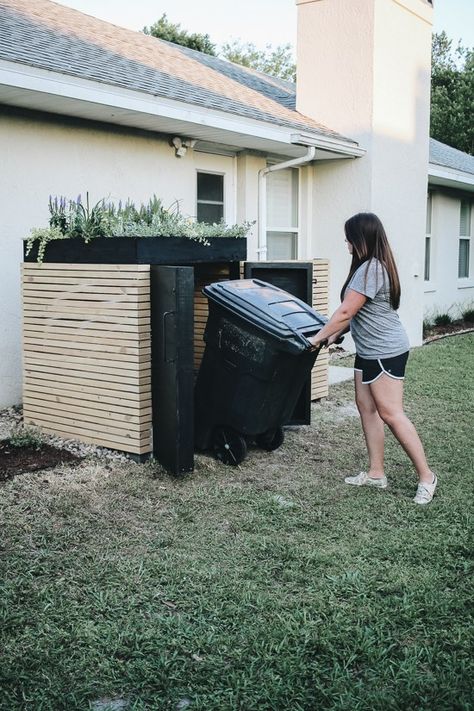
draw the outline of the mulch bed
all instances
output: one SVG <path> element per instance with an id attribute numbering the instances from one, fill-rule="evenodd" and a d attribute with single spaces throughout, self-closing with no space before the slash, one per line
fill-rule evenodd
<path id="1" fill-rule="evenodd" d="M 10 479 L 17 475 L 42 470 L 49 469 L 61 464 L 74 461 L 78 462 L 82 459 L 65 450 L 61 450 L 44 443 L 39 449 L 32 446 L 28 447 L 15 447 L 10 444 L 9 440 L 4 440 L 0 442 L 0 482 Z"/>
<path id="2" fill-rule="evenodd" d="M 425 341 L 435 340 L 438 338 L 449 335 L 457 334 L 474 330 L 474 323 L 471 321 L 454 321 L 449 324 L 436 326 L 434 325 L 425 330 L 423 335 Z"/>

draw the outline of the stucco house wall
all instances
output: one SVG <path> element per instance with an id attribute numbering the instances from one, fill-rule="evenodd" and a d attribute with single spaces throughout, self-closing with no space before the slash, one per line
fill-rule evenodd
<path id="1" fill-rule="evenodd" d="M 58 117 L 4 110 L 0 114 L 0 154 L 3 160 L 0 175 L 0 212 L 1 216 L 0 261 L 3 270 L 0 285 L 0 408 L 21 402 L 21 343 L 20 268 L 24 238 L 28 236 L 32 227 L 48 226 L 48 198 L 50 194 L 74 198 L 81 192 L 83 199 L 88 190 L 91 204 L 104 197 L 115 202 L 129 198 L 136 202 L 147 201 L 155 192 L 167 208 L 178 201 L 181 212 L 191 216 L 196 214 L 197 171 L 224 174 L 225 220 L 234 224 L 236 217 L 237 184 L 245 184 L 245 173 L 248 167 L 234 157 L 208 154 L 189 150 L 185 157 L 178 159 L 166 140 L 148 133 Z M 251 220 L 256 218 L 257 202 L 247 195 L 245 211 Z"/>
<path id="2" fill-rule="evenodd" d="M 403 293 L 400 315 L 407 329 L 411 345 L 420 345 L 422 337 L 423 264 L 424 244 L 420 237 L 425 228 L 425 209 L 429 145 L 429 113 L 432 6 L 421 0 L 375 0 L 298 0 L 297 109 L 353 137 L 368 152 L 350 165 L 315 166 L 314 211 L 315 245 L 322 254 L 332 259 L 331 309 L 337 306 L 340 286 L 347 271 L 347 258 L 343 256 L 343 222 L 355 212 L 368 211 L 377 213 L 384 224 L 397 258 Z"/>
<path id="3" fill-rule="evenodd" d="M 434 189 L 431 193 L 431 260 L 430 279 L 424 283 L 424 316 L 430 322 L 436 315 L 448 313 L 453 319 L 459 317 L 466 308 L 474 308 L 474 251 L 473 246 L 474 224 L 474 198 L 464 193 L 452 191 L 450 192 Z M 458 279 L 458 265 L 460 230 L 460 206 L 463 199 L 471 202 L 471 216 L 470 233 L 471 237 L 470 262 L 470 277 Z"/>

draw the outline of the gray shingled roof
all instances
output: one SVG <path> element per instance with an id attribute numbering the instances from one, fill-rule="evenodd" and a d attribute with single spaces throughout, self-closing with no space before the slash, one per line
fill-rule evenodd
<path id="1" fill-rule="evenodd" d="M 457 149 L 453 148 L 434 139 L 430 139 L 430 163 L 467 173 L 474 174 L 474 157 Z"/>
<path id="2" fill-rule="evenodd" d="M 295 111 L 295 87 L 292 83 L 283 81 L 220 59 L 122 28 L 46 0 L 0 0 L 0 59 L 2 59 L 146 93 L 152 95 L 219 110 L 240 116 L 340 140 L 357 145 L 355 142 Z"/>

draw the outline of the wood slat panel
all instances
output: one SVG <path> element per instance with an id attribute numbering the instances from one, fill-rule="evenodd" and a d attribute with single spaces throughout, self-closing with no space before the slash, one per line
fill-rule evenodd
<path id="1" fill-rule="evenodd" d="M 60 304 L 77 308 L 92 308 L 98 306 L 103 306 L 109 308 L 118 308 L 134 310 L 148 309 L 149 294 L 141 294 L 137 295 L 129 294 L 110 294 L 107 299 L 101 298 L 100 293 L 92 293 L 85 292 L 47 291 L 33 290 L 23 288 L 24 303 L 52 305 Z"/>
<path id="2" fill-rule="evenodd" d="M 112 400 L 112 404 L 103 402 L 96 400 L 89 400 L 79 397 L 72 397 L 68 394 L 62 396 L 49 392 L 42 392 L 34 391 L 30 394 L 29 390 L 25 390 L 24 395 L 24 402 L 48 403 L 57 409 L 61 409 L 74 408 L 75 412 L 85 409 L 89 415 L 91 411 L 97 411 L 98 416 L 103 416 L 104 413 L 108 413 L 112 417 L 120 420 L 136 422 L 150 421 L 152 412 L 151 403 L 145 408 L 139 410 L 130 408 L 130 403 L 126 406 L 119 406 Z"/>
<path id="3" fill-rule="evenodd" d="M 314 259 L 313 262 L 313 308 L 324 315 L 328 316 L 329 284 L 329 260 Z M 311 382 L 311 399 L 314 400 L 328 396 L 328 373 L 329 355 L 327 350 L 323 350 L 319 354 L 312 371 Z"/>
<path id="4" fill-rule="evenodd" d="M 73 428 L 67 429 L 61 426 L 50 427 L 46 424 L 39 423 L 35 419 L 25 416 L 24 420 L 26 424 L 35 425 L 45 433 L 59 436 L 65 439 L 72 439 L 95 445 L 135 454 L 148 454 L 151 450 L 151 438 L 141 438 L 140 444 L 136 444 L 132 441 L 121 438 L 113 438 L 103 437 L 99 432 L 92 437 L 84 431 Z"/>
<path id="5" fill-rule="evenodd" d="M 22 266 L 24 375 L 24 421 L 34 423 L 46 432 L 124 451 L 141 454 L 151 451 L 151 370 L 149 265 L 115 265 L 37 264 L 29 263 Z"/>
<path id="6" fill-rule="evenodd" d="M 129 361 L 131 356 L 137 357 L 139 363 L 150 359 L 151 355 L 151 346 L 146 346 L 139 348 L 134 348 L 111 344 L 82 342 L 78 343 L 61 340 L 49 339 L 44 337 L 32 338 L 24 334 L 23 341 L 23 345 L 28 349 L 37 352 L 43 352 L 56 353 L 66 355 L 108 354 L 110 359 L 117 360 Z"/>
<path id="7" fill-rule="evenodd" d="M 119 273 L 129 273 L 133 275 L 137 272 L 142 272 L 149 273 L 149 264 L 140 264 L 136 265 L 132 264 L 92 264 L 46 263 L 40 264 L 32 262 L 25 262 L 21 264 L 23 273 L 34 273 L 38 275 L 44 272 L 51 271 L 55 273 L 89 271 L 94 275 L 100 272 L 109 272 L 110 274 Z"/>
<path id="8" fill-rule="evenodd" d="M 41 402 L 38 404 L 29 402 L 28 411 L 30 417 L 40 418 L 50 426 L 55 423 L 61 425 L 71 423 L 75 424 L 80 423 L 81 428 L 95 432 L 99 426 L 101 432 L 112 436 L 119 435 L 129 439 L 139 439 L 142 432 L 147 433 L 151 427 L 150 420 L 146 421 L 138 422 L 115 421 L 107 417 L 99 416 L 95 412 L 89 415 L 84 413 L 77 413 L 64 411 L 50 405 L 51 404 Z"/>
<path id="9" fill-rule="evenodd" d="M 77 330 L 76 336 L 80 336 L 86 330 L 94 333 L 104 331 L 120 331 L 123 338 L 122 332 L 137 335 L 150 333 L 150 324 L 140 324 L 136 323 L 132 325 L 126 324 L 117 319 L 110 321 L 101 321 L 98 319 L 81 319 L 71 320 L 71 318 L 66 318 L 42 317 L 39 313 L 34 316 L 25 316 L 23 321 L 24 327 L 41 326 L 45 329 L 69 328 Z"/>
<path id="10" fill-rule="evenodd" d="M 137 410 L 151 406 L 151 394 L 147 400 L 142 392 L 135 389 L 129 390 L 121 388 L 114 392 L 111 388 L 101 388 L 95 385 L 79 385 L 75 383 L 69 383 L 62 387 L 63 383 L 58 384 L 44 380 L 39 377 L 25 377 L 23 384 L 23 389 L 24 393 L 48 393 L 65 396 L 76 397 L 85 401 L 94 401 L 111 404 L 119 408 L 123 407 L 130 408 Z"/>
<path id="11" fill-rule="evenodd" d="M 80 279 L 72 277 L 65 278 L 51 277 L 46 278 L 30 277 L 26 276 L 22 280 L 23 289 L 30 292 L 35 291 L 41 293 L 45 292 L 85 293 L 103 295 L 114 294 L 137 295 L 146 295 L 150 293 L 150 289 L 149 285 L 143 283 L 142 279 L 136 281 L 135 285 L 130 286 L 129 280 L 123 280 L 123 285 L 115 280 L 110 280 L 112 284 L 106 284 L 102 279 L 100 285 L 97 280 L 87 279 Z"/>
<path id="12" fill-rule="evenodd" d="M 127 346 L 137 343 L 137 334 L 140 334 L 139 347 L 143 344 L 147 342 L 146 334 L 148 331 L 148 342 L 150 342 L 149 336 L 150 329 L 146 327 L 134 328 L 130 328 L 126 331 L 121 330 L 118 325 L 110 328 L 110 331 L 105 329 L 105 325 L 101 328 L 96 328 L 89 321 L 83 322 L 74 321 L 74 326 L 63 326 L 64 322 L 51 323 L 49 319 L 43 319 L 37 318 L 23 321 L 23 334 L 28 335 L 32 332 L 51 339 L 56 338 L 64 340 L 77 339 L 80 334 L 81 343 L 105 343 Z"/>

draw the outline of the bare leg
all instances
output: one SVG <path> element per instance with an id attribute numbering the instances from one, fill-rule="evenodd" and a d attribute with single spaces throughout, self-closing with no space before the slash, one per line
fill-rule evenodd
<path id="1" fill-rule="evenodd" d="M 370 390 L 370 386 L 362 383 L 362 373 L 358 371 L 354 371 L 354 378 L 356 402 L 360 415 L 367 448 L 369 456 L 369 470 L 368 475 L 373 478 L 381 478 L 384 474 L 384 423 L 380 417 L 377 410 L 376 404 Z"/>
<path id="2" fill-rule="evenodd" d="M 422 444 L 414 426 L 403 411 L 403 380 L 398 380 L 384 374 L 375 381 L 369 385 L 370 390 L 380 416 L 389 427 L 411 460 L 416 469 L 421 482 L 431 484 L 434 480 L 434 476 L 428 465 Z"/>

